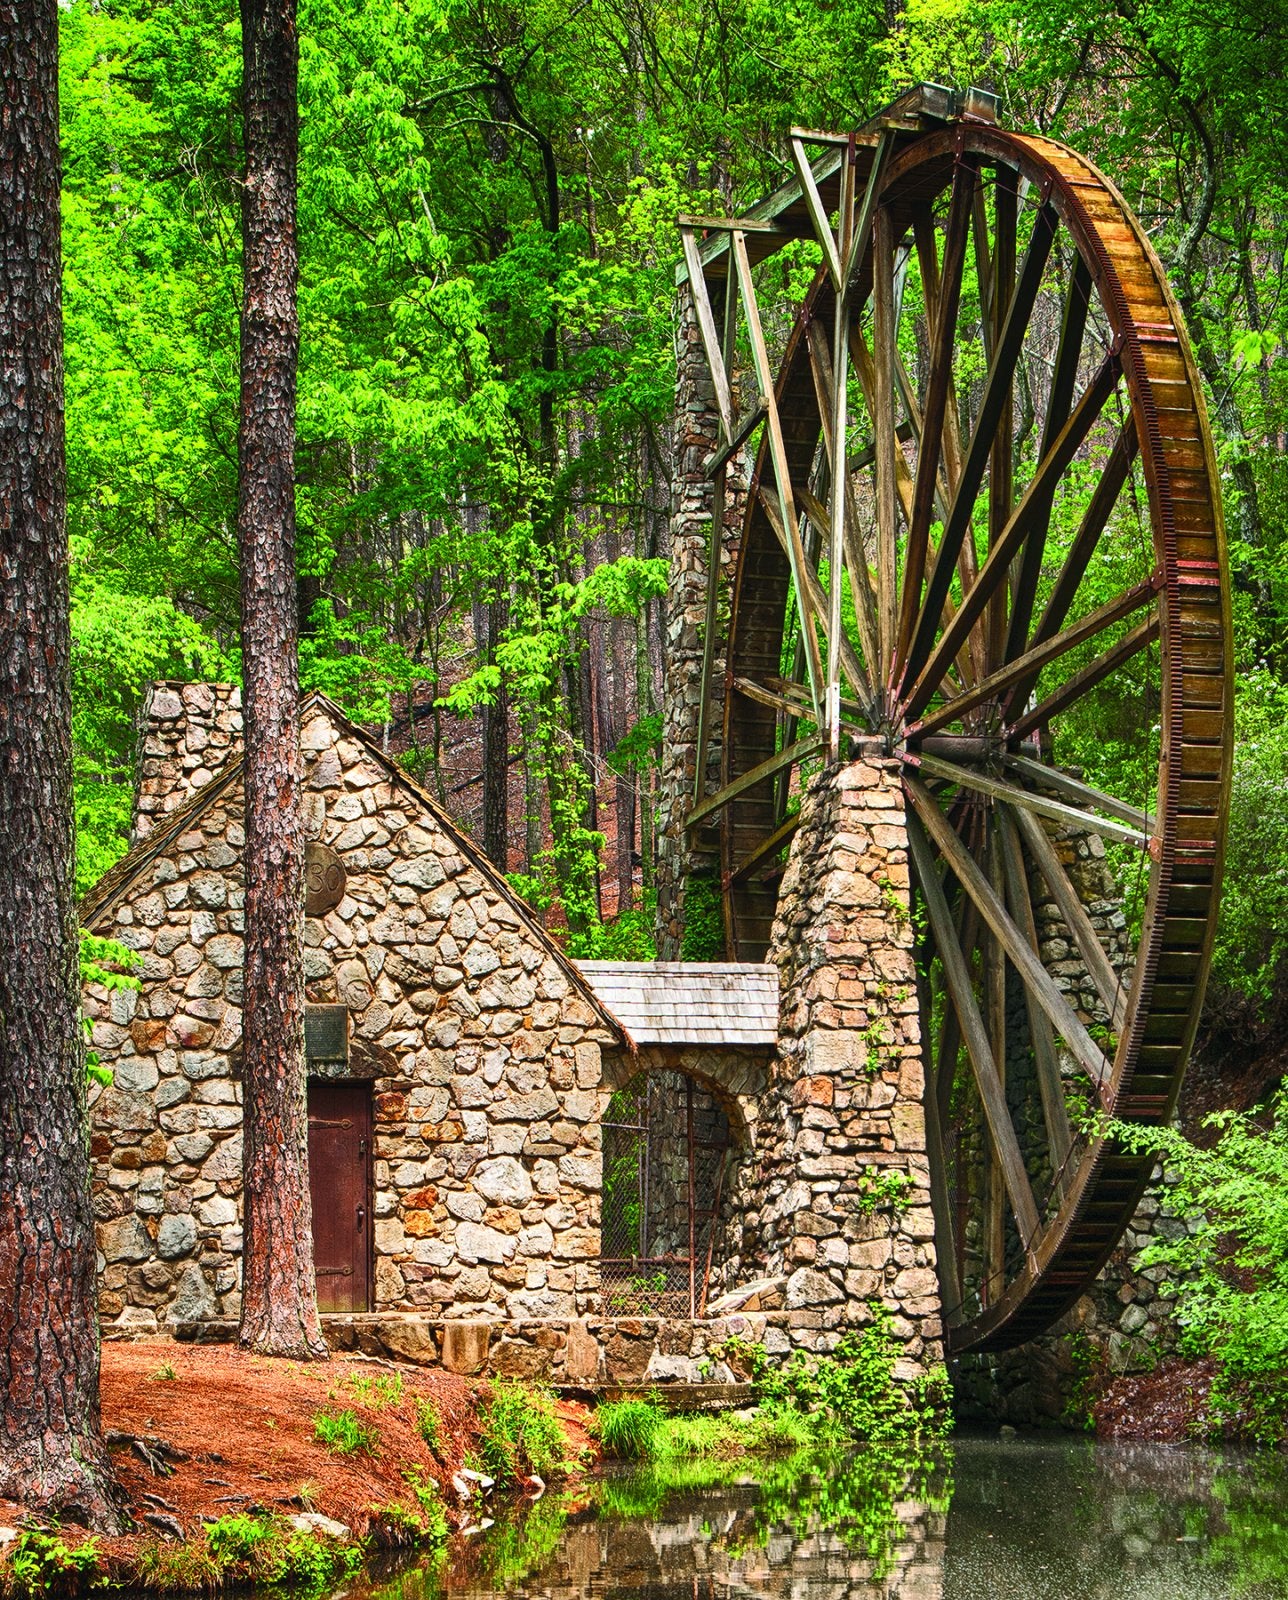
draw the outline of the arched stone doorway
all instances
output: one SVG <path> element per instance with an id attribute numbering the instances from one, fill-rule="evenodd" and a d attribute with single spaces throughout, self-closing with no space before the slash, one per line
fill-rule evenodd
<path id="1" fill-rule="evenodd" d="M 602 1313 L 609 1316 L 697 1317 L 703 1315 L 714 1273 L 718 1278 L 722 1252 L 722 1204 L 727 1204 L 741 1150 L 741 1129 L 711 1089 L 689 1073 L 670 1065 L 640 1070 L 612 1094 L 603 1116 L 603 1175 L 600 1272 Z"/>

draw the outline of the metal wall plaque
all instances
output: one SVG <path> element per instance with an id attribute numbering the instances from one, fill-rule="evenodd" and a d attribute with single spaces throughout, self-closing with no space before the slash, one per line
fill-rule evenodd
<path id="1" fill-rule="evenodd" d="M 344 896 L 347 880 L 345 869 L 335 850 L 316 842 L 310 842 L 306 847 L 305 865 L 306 915 L 321 916 L 336 906 Z"/>
<path id="2" fill-rule="evenodd" d="M 307 1063 L 334 1062 L 347 1063 L 349 1058 L 349 1045 L 348 1008 L 341 1004 L 307 1004 L 305 1011 L 305 1054 Z"/>

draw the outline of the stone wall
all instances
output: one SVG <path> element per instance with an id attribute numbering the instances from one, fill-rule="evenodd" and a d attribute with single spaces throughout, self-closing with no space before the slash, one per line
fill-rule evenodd
<path id="1" fill-rule="evenodd" d="M 242 728 L 241 689 L 233 684 L 158 682 L 149 685 L 141 711 L 137 759 L 138 779 L 130 838 L 132 844 L 145 837 L 155 825 L 213 779 L 240 743 Z"/>
<path id="2" fill-rule="evenodd" d="M 903 1353 L 902 1374 L 926 1369 L 942 1360 L 942 1335 L 922 1105 L 923 1069 L 909 910 L 907 853 L 898 763 L 873 759 L 827 770 L 808 788 L 783 881 L 770 951 L 781 970 L 781 1042 L 758 1118 L 756 1154 L 731 1202 L 729 1282 L 784 1274 L 794 1338 L 816 1349 L 832 1348 L 845 1330 L 869 1322 L 872 1298 L 884 1303 Z"/>
<path id="3" fill-rule="evenodd" d="M 670 572 L 665 613 L 662 764 L 657 819 L 658 955 L 663 960 L 679 959 L 683 937 L 685 884 L 690 871 L 715 871 L 716 855 L 703 841 L 686 840 L 683 824 L 694 793 L 714 491 L 704 465 L 719 443 L 715 400 L 687 285 L 677 292 L 675 449 L 670 526 Z M 747 473 L 743 452 L 738 452 L 726 468 L 725 515 L 721 553 L 726 595 L 735 565 L 746 505 Z M 724 673 L 722 660 L 713 671 L 713 707 L 710 715 L 707 772 L 710 786 L 718 783 Z M 722 604 L 720 627 L 727 625 L 728 598 Z"/>
<path id="4" fill-rule="evenodd" d="M 343 899 L 305 925 L 308 999 L 347 1006 L 352 1040 L 347 1073 L 371 1080 L 374 1100 L 375 1308 L 414 1307 L 431 1316 L 568 1317 L 596 1308 L 599 1241 L 601 1046 L 616 1039 L 578 977 L 478 853 L 346 723 L 315 704 L 303 727 L 307 835 L 334 849 L 347 874 Z M 241 782 L 217 777 L 138 846 L 87 901 L 88 925 L 141 953 L 143 992 L 87 993 L 94 1046 L 115 1080 L 92 1097 L 92 1154 L 104 1321 L 129 1328 L 238 1314 L 241 1246 L 241 1088 L 238 1075 L 243 955 Z"/>

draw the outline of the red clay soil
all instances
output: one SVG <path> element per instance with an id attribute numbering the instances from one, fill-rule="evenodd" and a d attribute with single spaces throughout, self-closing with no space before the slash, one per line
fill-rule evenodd
<path id="1" fill-rule="evenodd" d="M 140 1534 L 101 1543 L 106 1554 L 125 1557 L 142 1542 L 173 1535 L 172 1518 L 188 1537 L 200 1531 L 202 1521 L 242 1511 L 288 1515 L 309 1509 L 340 1520 L 359 1536 L 366 1531 L 371 1509 L 394 1502 L 415 1505 L 403 1472 L 414 1465 L 439 1482 L 450 1517 L 458 1502 L 450 1480 L 477 1437 L 478 1404 L 487 1387 L 445 1372 L 341 1354 L 324 1363 L 302 1363 L 247 1355 L 230 1346 L 187 1346 L 165 1340 L 104 1344 L 101 1363 L 104 1430 L 162 1443 L 176 1454 L 171 1475 L 157 1476 L 130 1443 L 115 1444 L 112 1452 Z M 375 1452 L 334 1453 L 315 1438 L 314 1419 L 319 1412 L 348 1409 L 378 1434 Z M 402 1377 L 402 1399 L 393 1404 L 365 1403 L 352 1381 L 396 1374 Z M 560 1403 L 557 1410 L 569 1436 L 570 1457 L 586 1442 L 586 1408 Z M 440 1419 L 438 1453 L 432 1453 L 419 1431 L 416 1399 L 432 1400 Z M 0 1522 L 18 1526 L 24 1508 L 0 1499 Z"/>
<path id="2" fill-rule="evenodd" d="M 1209 1397 L 1217 1365 L 1209 1360 L 1190 1362 L 1175 1358 L 1164 1361 L 1151 1373 L 1121 1375 L 1109 1380 L 1093 1405 L 1096 1437 L 1108 1439 L 1180 1442 L 1208 1436 L 1211 1428 Z"/>

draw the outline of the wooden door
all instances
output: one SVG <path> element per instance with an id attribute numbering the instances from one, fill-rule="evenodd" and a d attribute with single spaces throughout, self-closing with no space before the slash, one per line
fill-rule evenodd
<path id="1" fill-rule="evenodd" d="M 360 1312 L 370 1309 L 372 1243 L 371 1200 L 371 1101 L 369 1084 L 346 1081 L 310 1080 L 308 1087 L 310 1189 L 312 1198 L 314 1254 L 319 1310 L 323 1312 Z"/>

